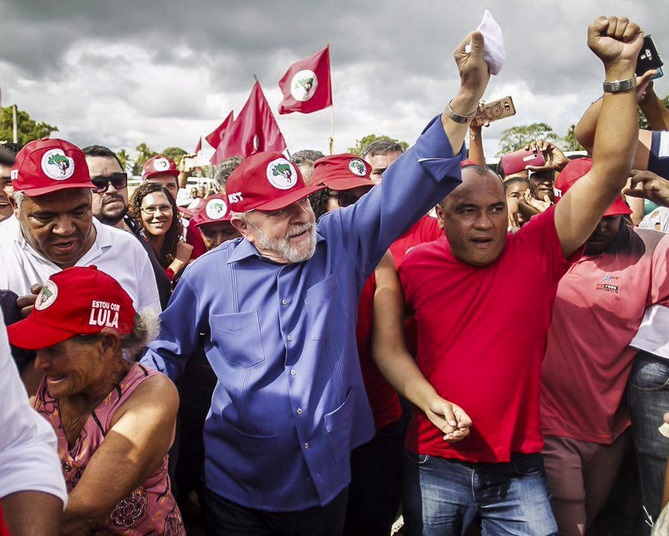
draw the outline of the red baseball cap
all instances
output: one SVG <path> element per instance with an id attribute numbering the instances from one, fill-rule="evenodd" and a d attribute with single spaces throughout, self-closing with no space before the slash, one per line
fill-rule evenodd
<path id="1" fill-rule="evenodd" d="M 588 173 L 592 167 L 592 158 L 582 157 L 584 158 L 572 159 L 556 178 L 554 187 L 556 191 L 556 202 L 565 195 L 571 186 L 579 179 Z M 621 195 L 611 204 L 603 216 L 626 215 L 632 214 L 632 211 Z"/>
<path id="2" fill-rule="evenodd" d="M 157 155 L 148 160 L 144 165 L 142 169 L 142 180 L 146 180 L 158 175 L 170 175 L 176 177 L 180 174 L 174 161 L 162 155 Z"/>
<path id="3" fill-rule="evenodd" d="M 135 313 L 132 299 L 116 280 L 94 266 L 69 268 L 52 275 L 44 284 L 36 300 L 33 310 L 27 318 L 11 325 L 7 329 L 10 342 L 17 347 L 32 350 L 43 349 L 59 343 L 79 334 L 99 334 L 106 328 L 113 328 L 123 335 L 130 333 L 134 327 Z"/>
<path id="4" fill-rule="evenodd" d="M 75 188 L 94 188 L 84 154 L 78 147 L 67 141 L 55 138 L 44 138 L 44 139 L 32 141 L 25 145 L 18 153 L 11 172 L 13 190 L 24 192 L 27 196 L 40 196 L 59 190 Z"/>
<path id="5" fill-rule="evenodd" d="M 226 189 L 229 208 L 236 212 L 245 212 L 251 210 L 273 211 L 282 209 L 324 188 L 324 186 L 306 186 L 299 168 L 286 159 L 281 152 L 261 152 L 248 157 L 233 171 L 226 184 Z"/>
<path id="6" fill-rule="evenodd" d="M 226 201 L 226 195 L 219 193 L 206 198 L 201 206 L 196 211 L 189 224 L 199 228 L 202 225 L 211 223 L 228 222 L 230 221 L 230 213 Z"/>
<path id="7" fill-rule="evenodd" d="M 327 156 L 318 159 L 314 164 L 314 172 L 312 178 L 312 184 L 323 185 L 333 190 L 339 191 L 343 191 L 361 187 L 371 187 L 375 186 L 370 177 L 372 168 L 369 164 L 353 154 L 347 153 L 337 155 Z"/>

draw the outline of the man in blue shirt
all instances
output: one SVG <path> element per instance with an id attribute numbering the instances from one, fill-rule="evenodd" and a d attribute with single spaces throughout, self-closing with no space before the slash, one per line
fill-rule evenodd
<path id="1" fill-rule="evenodd" d="M 177 379 L 202 336 L 207 357 L 218 378 L 204 432 L 208 519 L 210 534 L 341 534 L 350 474 L 349 451 L 372 438 L 374 428 L 359 369 L 355 335 L 358 299 L 363 284 L 392 242 L 459 184 L 464 134 L 489 81 L 489 69 L 483 58 L 483 36 L 472 32 L 460 44 L 454 53 L 461 80 L 460 91 L 442 114 L 430 123 L 418 140 L 384 175 L 384 180 L 354 205 L 326 215 L 317 224 L 307 197 L 319 188 L 306 186 L 297 168 L 279 153 L 260 153 L 247 158 L 230 176 L 226 188 L 234 225 L 244 238 L 230 241 L 202 256 L 186 270 L 161 320 L 161 333 L 141 361 Z M 469 432 L 457 424 L 449 403 L 443 400 L 444 434 L 457 441 Z"/>

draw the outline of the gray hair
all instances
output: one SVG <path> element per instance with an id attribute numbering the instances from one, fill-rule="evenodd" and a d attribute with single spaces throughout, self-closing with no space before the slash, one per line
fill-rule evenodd
<path id="1" fill-rule="evenodd" d="M 219 186 L 219 190 L 224 191 L 228 179 L 234 170 L 240 165 L 243 160 L 242 158 L 237 156 L 233 156 L 223 161 L 217 168 L 213 179 L 215 183 Z"/>
<path id="2" fill-rule="evenodd" d="M 17 191 L 15 190 L 12 195 L 16 205 L 16 209 L 19 216 L 21 213 L 21 209 L 22 203 L 24 199 L 26 196 L 24 192 L 22 191 Z"/>
<path id="3" fill-rule="evenodd" d="M 368 157 L 372 157 L 378 155 L 385 155 L 392 152 L 404 153 L 404 149 L 402 145 L 395 141 L 383 139 L 379 139 L 366 145 L 361 151 L 361 157 L 364 159 Z"/>

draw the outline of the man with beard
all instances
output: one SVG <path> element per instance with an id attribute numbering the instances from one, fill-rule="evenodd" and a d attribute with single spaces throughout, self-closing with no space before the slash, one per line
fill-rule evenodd
<path id="1" fill-rule="evenodd" d="M 141 227 L 128 213 L 128 203 L 127 176 L 117 155 L 109 148 L 99 145 L 93 145 L 82 148 L 94 187 L 92 197 L 93 216 L 106 225 L 130 232 L 136 236 L 148 254 L 156 279 L 162 310 L 166 307 L 171 294 L 171 284 L 164 270 L 158 261 L 153 250 L 146 240 L 140 236 Z"/>
<path id="2" fill-rule="evenodd" d="M 298 168 L 279 153 L 258 153 L 247 158 L 231 175 L 226 186 L 232 221 L 243 237 L 224 243 L 188 266 L 161 320 L 161 333 L 141 361 L 177 379 L 203 334 L 205 353 L 218 378 L 204 430 L 207 513 L 210 535 L 256 534 L 337 535 L 342 533 L 350 474 L 350 450 L 372 439 L 374 426 L 360 371 L 355 336 L 358 301 L 361 288 L 392 242 L 459 184 L 464 135 L 490 76 L 483 54 L 483 36 L 475 31 L 462 41 L 455 53 L 462 86 L 441 115 L 431 122 L 415 144 L 384 174 L 384 181 L 353 205 L 323 216 L 317 225 L 307 196 L 323 187 L 306 185 Z M 442 432 L 453 442 L 467 436 L 467 426 L 458 426 L 451 404 L 435 395 L 434 409 L 442 418 Z"/>

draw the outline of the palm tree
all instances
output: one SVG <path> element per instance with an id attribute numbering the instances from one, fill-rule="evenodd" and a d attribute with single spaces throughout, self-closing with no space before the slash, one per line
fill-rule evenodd
<path id="1" fill-rule="evenodd" d="M 119 159 L 121 163 L 122 167 L 124 171 L 127 171 L 132 161 L 128 153 L 125 149 L 122 149 L 117 152 L 117 156 Z"/>
<path id="2" fill-rule="evenodd" d="M 154 156 L 158 155 L 155 151 L 151 150 L 145 142 L 141 142 L 136 148 L 137 155 L 132 169 L 133 175 L 137 176 L 141 175 L 142 169 L 145 163 Z"/>

